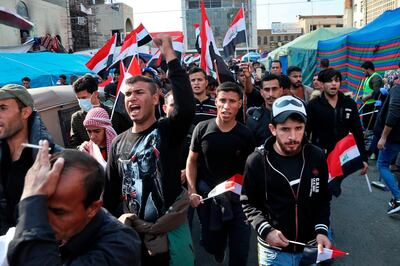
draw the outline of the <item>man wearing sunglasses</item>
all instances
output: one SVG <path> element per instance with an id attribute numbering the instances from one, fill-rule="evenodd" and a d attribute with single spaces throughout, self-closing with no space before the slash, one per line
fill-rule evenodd
<path id="1" fill-rule="evenodd" d="M 342 79 L 341 73 L 331 68 L 319 72 L 318 78 L 323 88 L 321 96 L 311 100 L 307 106 L 308 121 L 307 124 L 307 131 L 311 136 L 312 143 L 325 150 L 327 155 L 334 149 L 337 142 L 345 137 L 351 132 L 355 139 L 363 161 L 363 168 L 360 174 L 364 175 L 368 169 L 367 156 L 365 149 L 362 128 L 356 103 L 351 98 L 346 96 L 339 91 Z M 342 177 L 337 177 L 330 182 L 330 187 L 331 193 L 337 197 L 341 194 L 340 184 L 343 179 Z"/>
<path id="2" fill-rule="evenodd" d="M 248 157 L 245 168 L 243 186 L 240 200 L 245 214 L 256 232 L 258 237 L 258 253 L 259 265 L 300 265 L 304 247 L 293 242 L 294 241 L 318 246 L 319 252 L 324 247 L 330 248 L 331 243 L 327 237 L 330 211 L 330 197 L 328 189 L 328 173 L 324 153 L 320 148 L 306 142 L 304 137 L 307 115 L 303 102 L 298 98 L 291 96 L 282 96 L 275 101 L 272 106 L 272 119 L 269 127 L 273 136 L 268 139 L 264 145 L 258 148 Z"/>

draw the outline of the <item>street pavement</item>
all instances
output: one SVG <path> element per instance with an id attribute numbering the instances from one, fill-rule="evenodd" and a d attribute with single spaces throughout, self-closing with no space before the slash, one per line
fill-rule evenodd
<path id="1" fill-rule="evenodd" d="M 386 213 L 391 195 L 389 192 L 377 189 L 372 186 L 372 192 L 369 192 L 365 178 L 355 173 L 344 180 L 342 184 L 342 195 L 338 198 L 334 198 L 331 203 L 331 217 L 333 232 L 334 245 L 338 248 L 349 253 L 349 256 L 337 258 L 333 265 L 338 266 L 348 265 L 353 266 L 400 266 L 400 214 L 389 216 Z M 195 215 L 193 227 L 193 239 L 196 253 L 197 265 L 201 266 L 228 265 L 228 254 L 224 263 L 220 264 L 215 263 L 212 256 L 205 252 L 203 248 L 199 245 L 199 225 Z M 254 231 L 252 231 L 251 243 L 248 263 L 247 266 L 253 266 L 257 265 L 257 257 L 256 240 Z M 369 176 L 371 181 L 378 181 L 378 176 L 375 166 L 370 166 Z"/>

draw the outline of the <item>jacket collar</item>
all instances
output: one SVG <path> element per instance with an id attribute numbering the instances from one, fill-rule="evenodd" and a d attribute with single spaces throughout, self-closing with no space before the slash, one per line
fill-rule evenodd
<path id="1" fill-rule="evenodd" d="M 91 244 L 97 242 L 97 236 L 100 229 L 103 224 L 104 218 L 106 214 L 104 209 L 102 207 L 88 224 L 87 224 L 83 230 L 74 236 L 64 245 L 60 247 L 61 254 L 64 260 L 70 257 L 74 257 L 80 254 L 89 248 L 90 248 Z"/>

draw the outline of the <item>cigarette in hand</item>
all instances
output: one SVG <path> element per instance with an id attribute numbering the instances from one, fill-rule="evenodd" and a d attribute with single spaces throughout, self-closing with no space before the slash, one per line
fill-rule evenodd
<path id="1" fill-rule="evenodd" d="M 36 149 L 41 149 L 42 147 L 43 146 L 27 143 L 22 143 L 21 146 L 24 147 Z M 51 150 L 50 146 L 49 149 L 50 150 Z"/>

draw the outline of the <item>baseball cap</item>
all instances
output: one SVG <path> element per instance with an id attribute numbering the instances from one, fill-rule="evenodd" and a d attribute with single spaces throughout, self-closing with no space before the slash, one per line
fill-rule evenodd
<path id="1" fill-rule="evenodd" d="M 12 99 L 12 98 L 20 100 L 24 105 L 34 108 L 34 102 L 32 97 L 26 88 L 20 85 L 16 84 L 8 84 L 0 88 L 0 100 L 5 99 Z"/>
<path id="2" fill-rule="evenodd" d="M 301 100 L 295 97 L 291 96 L 283 96 L 275 100 L 272 106 L 272 111 L 273 121 L 279 124 L 279 123 L 283 123 L 287 120 L 290 115 L 294 114 L 298 114 L 303 120 L 305 123 L 307 120 L 307 116 L 304 104 Z"/>

